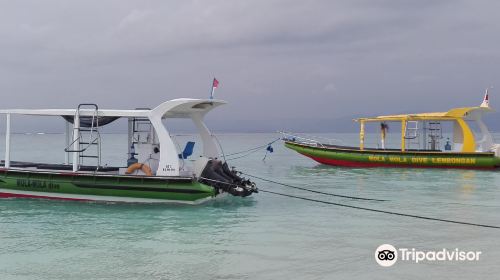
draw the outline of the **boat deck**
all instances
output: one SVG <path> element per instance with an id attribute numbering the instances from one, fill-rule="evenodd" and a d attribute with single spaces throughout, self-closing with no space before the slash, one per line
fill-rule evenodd
<path id="1" fill-rule="evenodd" d="M 10 161 L 10 168 L 31 169 L 37 170 L 58 171 L 72 171 L 72 165 L 61 164 L 43 163 L 28 162 L 16 161 Z M 109 167 L 100 167 L 97 172 L 99 173 L 112 174 L 118 174 L 120 167 Z M 78 171 L 89 172 L 95 172 L 97 168 L 95 166 L 81 165 Z M 3 159 L 0 163 L 0 168 L 5 166 Z"/>
<path id="2" fill-rule="evenodd" d="M 30 162 L 12 161 L 9 169 L 4 169 L 4 163 L 3 159 L 0 163 L 1 173 L 9 172 L 10 173 L 32 173 L 52 175 L 69 175 L 79 177 L 97 177 L 139 179 L 142 181 L 147 180 L 159 180 L 171 182 L 190 182 L 195 179 L 192 175 L 168 176 L 160 176 L 156 175 L 152 176 L 129 174 L 120 174 L 120 169 L 127 167 L 100 167 L 96 172 L 96 166 L 80 166 L 79 172 L 72 172 L 72 165 Z"/>

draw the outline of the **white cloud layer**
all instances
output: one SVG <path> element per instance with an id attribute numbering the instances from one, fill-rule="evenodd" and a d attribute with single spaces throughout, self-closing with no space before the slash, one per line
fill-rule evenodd
<path id="1" fill-rule="evenodd" d="M 0 1 L 0 94 L 3 107 L 74 107 L 78 102 L 95 101 L 106 107 L 134 107 L 153 106 L 167 99 L 179 97 L 207 97 L 213 75 L 222 82 L 216 96 L 230 101 L 231 105 L 215 113 L 214 119 L 246 120 L 251 119 L 333 118 L 366 113 L 397 113 L 402 111 L 443 110 L 453 106 L 472 105 L 481 101 L 483 88 L 498 83 L 500 78 L 500 40 L 497 35 L 500 25 L 497 13 L 500 8 L 499 1 L 409 1 L 368 0 L 340 1 L 318 0 L 306 1 L 278 0 L 229 1 L 225 0 L 177 1 L 88 0 L 84 1 L 27 0 L 23 1 Z M 495 104 L 495 95 L 493 91 L 491 104 Z"/>

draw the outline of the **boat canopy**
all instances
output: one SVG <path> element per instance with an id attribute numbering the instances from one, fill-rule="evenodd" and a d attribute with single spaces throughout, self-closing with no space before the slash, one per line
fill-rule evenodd
<path id="1" fill-rule="evenodd" d="M 431 122 L 450 121 L 454 123 L 453 134 L 453 144 L 461 153 L 489 152 L 493 146 L 493 139 L 488 129 L 482 120 L 482 114 L 493 111 L 489 106 L 489 102 L 488 91 L 486 91 L 485 97 L 481 106 L 454 108 L 446 112 L 437 112 L 409 114 L 388 115 L 373 117 L 359 118 L 353 120 L 360 123 L 360 131 L 359 135 L 360 141 L 360 149 L 364 150 L 365 134 L 365 123 L 370 122 L 381 122 L 381 136 L 382 148 L 385 144 L 385 139 L 386 127 L 385 122 L 401 122 L 401 150 L 403 153 L 406 149 L 406 144 L 408 128 L 408 123 L 411 122 L 426 121 Z M 466 121 L 475 121 L 478 125 L 482 135 L 482 139 L 476 143 L 474 133 Z M 411 130 L 418 130 L 416 127 Z M 479 149 L 476 145 L 479 144 Z"/>
<path id="2" fill-rule="evenodd" d="M 203 115 L 214 108 L 220 105 L 226 104 L 227 102 L 220 100 L 179 98 L 167 101 L 152 109 L 133 109 L 125 110 L 103 109 L 99 109 L 98 112 L 99 117 L 124 117 L 128 118 L 139 117 L 149 118 L 153 115 L 157 116 L 161 116 L 162 119 L 169 118 L 189 118 L 193 115 Z M 77 109 L 5 109 L 0 110 L 0 114 L 27 115 L 73 117 L 76 113 Z M 93 117 L 95 110 L 89 109 L 81 109 L 79 115 Z"/>
<path id="3" fill-rule="evenodd" d="M 203 156 L 210 158 L 218 158 L 219 152 L 216 143 L 213 138 L 211 133 L 205 124 L 203 119 L 206 114 L 214 108 L 227 103 L 221 100 L 181 98 L 164 102 L 152 109 L 119 110 L 103 109 L 98 108 L 97 104 L 80 104 L 77 109 L 12 109 L 0 110 L 0 114 L 6 115 L 7 124 L 6 127 L 6 142 L 5 165 L 8 168 L 10 164 L 10 145 L 11 123 L 11 115 L 54 116 L 58 116 L 63 117 L 66 121 L 66 136 L 67 144 L 73 145 L 74 149 L 66 152 L 66 163 L 69 162 L 68 152 L 73 152 L 73 171 L 78 171 L 79 167 L 79 140 L 78 135 L 80 127 L 93 127 L 95 121 L 98 125 L 104 125 L 119 118 L 129 118 L 129 139 L 133 132 L 130 125 L 132 120 L 137 119 L 145 119 L 149 121 L 154 129 L 156 136 L 161 147 L 159 159 L 159 165 L 156 174 L 162 176 L 179 176 L 180 172 L 180 164 L 175 145 L 162 121 L 163 119 L 172 118 L 184 118 L 191 119 L 197 128 L 203 144 Z M 73 142 L 68 138 L 71 124 L 73 127 Z M 95 107 L 95 109 L 82 108 L 83 106 L 90 107 Z"/>
<path id="4" fill-rule="evenodd" d="M 355 121 L 373 122 L 394 121 L 401 121 L 405 120 L 409 121 L 416 120 L 414 121 L 425 120 L 448 121 L 458 119 L 470 120 L 477 112 L 483 113 L 493 111 L 490 107 L 464 107 L 462 108 L 455 108 L 450 110 L 446 112 L 437 112 L 423 113 L 409 114 L 387 115 L 374 117 L 360 118 L 355 119 Z"/>

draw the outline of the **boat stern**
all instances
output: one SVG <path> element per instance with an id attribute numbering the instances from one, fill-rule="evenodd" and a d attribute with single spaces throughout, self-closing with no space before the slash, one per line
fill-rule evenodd
<path id="1" fill-rule="evenodd" d="M 255 184 L 248 179 L 239 176 L 234 167 L 230 169 L 227 163 L 217 159 L 209 159 L 205 157 L 200 157 L 195 164 L 195 170 L 199 182 L 214 188 L 216 195 L 223 193 L 228 193 L 234 196 L 246 197 L 254 193 L 258 193 L 258 189 Z"/>

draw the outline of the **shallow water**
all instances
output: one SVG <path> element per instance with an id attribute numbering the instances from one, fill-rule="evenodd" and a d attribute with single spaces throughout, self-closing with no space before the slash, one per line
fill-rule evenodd
<path id="1" fill-rule="evenodd" d="M 467 226 L 381 214 L 283 197 L 261 192 L 245 199 L 229 197 L 199 206 L 164 206 L 108 204 L 35 200 L 0 200 L 0 279 L 333 279 L 418 279 L 424 275 L 429 278 L 472 279 L 496 279 L 500 271 L 500 230 Z M 456 170 L 412 169 L 347 169 L 320 165 L 285 148 L 278 142 L 273 145 L 275 152 L 262 161 L 264 150 L 230 162 L 240 170 L 269 179 L 326 192 L 389 200 L 384 202 L 351 200 L 306 192 L 255 180 L 260 188 L 310 198 L 384 210 L 500 226 L 500 172 Z M 383 243 L 422 250 L 439 250 L 443 248 L 483 251 L 478 262 L 399 262 L 389 268 L 380 267 L 374 260 L 374 250 Z M 64 160 L 62 135 L 13 135 L 12 160 L 59 162 Z M 276 134 L 225 134 L 218 136 L 227 154 L 260 145 L 278 138 Z M 105 135 L 103 145 L 106 162 L 123 165 L 126 160 L 126 139 L 121 135 Z M 353 134 L 329 135 L 355 145 L 357 135 Z M 188 137 L 178 136 L 181 147 Z"/>

